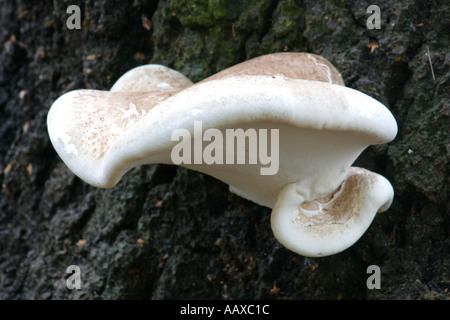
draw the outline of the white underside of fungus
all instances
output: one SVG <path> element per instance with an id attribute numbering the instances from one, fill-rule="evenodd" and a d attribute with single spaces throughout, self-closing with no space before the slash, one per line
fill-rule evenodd
<path id="1" fill-rule="evenodd" d="M 158 65 L 148 65 L 133 69 L 120 78 L 110 91 L 78 90 L 66 93 L 55 101 L 48 114 L 48 129 L 51 140 L 60 157 L 75 174 L 93 186 L 104 188 L 113 187 L 128 170 L 139 165 L 154 163 L 173 164 L 172 150 L 180 143 L 171 139 L 174 131 L 181 128 L 190 133 L 192 140 L 196 140 L 195 124 L 200 122 L 203 130 L 213 129 L 225 135 L 229 129 L 278 130 L 277 159 L 275 174 L 261 174 L 261 164 L 242 164 L 193 162 L 180 165 L 215 177 L 229 184 L 231 191 L 258 204 L 272 208 L 271 224 L 275 237 L 288 249 L 306 256 L 326 256 L 342 251 L 357 241 L 370 225 L 376 213 L 388 209 L 393 199 L 393 188 L 384 177 L 364 169 L 350 166 L 367 146 L 390 142 L 397 134 L 397 125 L 389 110 L 373 98 L 345 86 L 337 70 L 325 59 L 316 55 L 301 53 L 279 53 L 259 57 L 227 69 L 196 84 L 174 70 Z M 203 152 L 209 145 L 204 141 L 199 151 L 193 145 L 192 152 Z M 247 145 L 247 160 L 252 149 Z"/>

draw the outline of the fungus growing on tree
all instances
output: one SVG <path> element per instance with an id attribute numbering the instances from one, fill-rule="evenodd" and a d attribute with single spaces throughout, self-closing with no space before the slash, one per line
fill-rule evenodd
<path id="1" fill-rule="evenodd" d="M 51 140 L 60 157 L 75 174 L 93 186 L 104 188 L 113 187 L 127 171 L 136 166 L 153 163 L 175 164 L 205 173 L 227 183 L 231 191 L 249 200 L 272 209 L 271 222 L 275 237 L 290 250 L 306 256 L 324 256 L 342 251 L 357 241 L 369 226 L 376 213 L 387 209 L 392 202 L 393 188 L 385 178 L 373 172 L 351 166 L 364 149 L 373 144 L 387 143 L 395 137 L 397 130 L 396 122 L 389 110 L 376 100 L 356 90 L 345 87 L 339 72 L 323 57 L 306 53 L 276 53 L 259 57 L 231 67 L 195 84 L 178 72 L 160 65 L 148 65 L 132 69 L 120 78 L 110 91 L 90 90 L 76 90 L 65 94 L 55 101 L 48 114 L 48 129 Z M 179 158 L 174 162 L 174 149 L 178 152 Z M 190 156 L 193 161 L 184 161 Z"/>

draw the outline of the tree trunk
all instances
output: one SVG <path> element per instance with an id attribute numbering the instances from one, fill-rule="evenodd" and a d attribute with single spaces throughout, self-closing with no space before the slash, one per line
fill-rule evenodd
<path id="1" fill-rule="evenodd" d="M 449 299 L 448 181 L 449 133 L 449 5 L 447 1 L 382 1 L 380 29 L 368 29 L 373 12 L 367 10 L 371 1 L 248 0 L 95 1 L 29 1 L 3 0 L 0 4 L 1 19 L 0 90 L 0 299 L 404 299 Z M 367 148 L 354 164 L 386 176 L 395 188 L 395 200 L 387 212 L 378 214 L 366 233 L 355 245 L 341 253 L 323 258 L 306 258 L 290 252 L 276 241 L 270 227 L 270 209 L 256 205 L 230 193 L 227 185 L 208 176 L 175 166 L 149 165 L 132 169 L 113 189 L 96 189 L 74 176 L 56 154 L 47 134 L 46 115 L 54 100 L 69 90 L 84 88 L 108 90 L 119 76 L 135 66 L 150 63 L 162 64 L 179 71 L 195 82 L 235 64 L 260 55 L 284 51 L 318 53 L 331 61 L 342 74 L 346 86 L 362 91 L 385 104 L 397 119 L 400 131 L 392 143 Z M 80 267 L 81 289 L 69 289 L 66 284 L 71 275 L 66 269 L 72 264 Z M 371 289 L 367 285 L 369 265 L 380 267 L 381 289 Z M 81 14 L 78 29 L 75 11 L 66 12 L 70 4 L 78 6 Z"/>

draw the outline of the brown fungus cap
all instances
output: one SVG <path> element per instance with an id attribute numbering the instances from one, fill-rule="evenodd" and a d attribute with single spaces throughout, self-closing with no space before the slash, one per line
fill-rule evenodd
<path id="1" fill-rule="evenodd" d="M 202 81 L 216 80 L 227 77 L 234 76 L 252 75 L 257 76 L 270 76 L 272 77 L 281 76 L 293 79 L 299 79 L 319 81 L 333 84 L 344 85 L 343 79 L 337 69 L 327 60 L 321 56 L 309 53 L 277 53 L 261 56 L 241 63 L 226 69 Z"/>

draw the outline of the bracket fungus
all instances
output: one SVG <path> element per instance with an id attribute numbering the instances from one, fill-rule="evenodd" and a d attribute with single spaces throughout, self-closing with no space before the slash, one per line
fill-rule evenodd
<path id="1" fill-rule="evenodd" d="M 203 152 L 218 139 L 219 134 L 231 129 L 239 130 L 262 129 L 279 130 L 275 146 L 258 144 L 258 148 L 267 148 L 266 152 L 278 153 L 276 173 L 263 175 L 259 170 L 262 164 L 193 161 L 179 164 L 212 176 L 228 184 L 232 192 L 263 206 L 272 208 L 271 224 L 275 237 L 288 249 L 305 256 L 324 256 L 337 253 L 349 247 L 360 238 L 376 215 L 389 207 L 393 198 L 393 189 L 390 183 L 382 176 L 364 169 L 350 166 L 368 145 L 390 142 L 397 134 L 397 124 L 389 110 L 378 101 L 356 90 L 345 87 L 339 72 L 323 57 L 307 53 L 274 53 L 249 60 L 224 70 L 195 84 L 179 72 L 160 65 L 146 65 L 131 70 L 118 79 L 110 91 L 90 90 L 77 90 L 66 93 L 55 101 L 48 114 L 48 131 L 55 149 L 67 166 L 79 177 L 95 187 L 112 188 L 127 171 L 136 166 L 151 163 L 173 164 L 172 151 L 179 142 L 171 137 L 176 129 L 184 128 L 193 142 L 199 136 L 194 125 L 200 121 L 203 129 L 215 134 L 199 142 L 211 141 L 211 145 L 188 146 L 183 152 Z M 248 144 L 245 149 L 245 157 L 249 158 L 255 149 Z M 214 144 L 215 152 L 221 154 L 227 150 L 219 150 L 220 144 Z"/>

